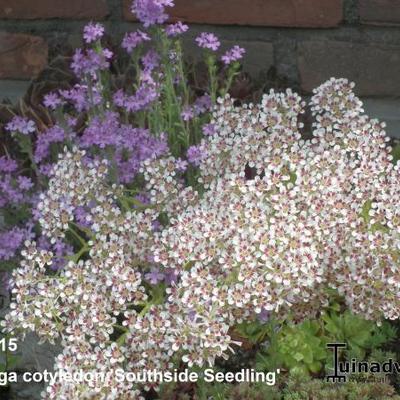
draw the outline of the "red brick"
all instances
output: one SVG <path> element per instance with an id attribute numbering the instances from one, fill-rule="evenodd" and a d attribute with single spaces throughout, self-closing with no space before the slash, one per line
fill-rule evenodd
<path id="1" fill-rule="evenodd" d="M 23 0 L 0 0 L 0 18 L 7 19 L 40 19 L 57 18 L 88 19 L 102 19 L 108 15 L 108 9 L 106 4 L 106 0 Z"/>
<path id="2" fill-rule="evenodd" d="M 192 23 L 227 24 L 228 25 L 250 25 L 267 26 L 290 27 L 330 27 L 337 26 L 342 20 L 342 0 L 175 0 L 176 6 L 170 10 L 170 14 L 174 20 L 180 20 Z M 126 19 L 134 20 L 135 18 L 130 11 L 131 0 L 124 0 L 124 14 Z"/>
<path id="3" fill-rule="evenodd" d="M 29 79 L 34 77 L 43 69 L 47 62 L 48 50 L 46 42 L 40 37 L 23 34 L 13 34 L 4 32 L 0 32 L 0 79 Z"/>
<path id="4" fill-rule="evenodd" d="M 400 24 L 400 0 L 360 0 L 359 4 L 360 16 L 362 23 L 374 24 L 381 25 L 379 24 L 389 25 L 396 24 L 394 25 Z"/>
<path id="5" fill-rule="evenodd" d="M 323 82 L 331 77 L 339 78 L 344 77 L 356 83 L 356 94 L 363 96 L 398 96 L 400 92 L 400 46 L 387 46 L 370 44 L 362 44 L 334 41 L 309 41 L 298 45 L 298 63 L 302 90 L 309 92 Z"/>

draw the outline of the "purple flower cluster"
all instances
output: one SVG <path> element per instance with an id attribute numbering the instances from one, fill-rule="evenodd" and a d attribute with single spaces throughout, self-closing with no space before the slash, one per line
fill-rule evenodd
<path id="1" fill-rule="evenodd" d="M 151 72 L 158 67 L 159 67 L 161 58 L 159 54 L 153 49 L 149 49 L 143 57 L 141 57 L 141 62 L 143 66 L 144 69 L 141 75 L 142 82 L 143 81 L 147 81 L 147 83 L 154 84 L 154 82 L 151 76 Z"/>
<path id="2" fill-rule="evenodd" d="M 169 17 L 165 10 L 166 7 L 173 7 L 174 5 L 173 0 L 134 0 L 131 9 L 132 11 L 143 24 L 146 28 L 156 24 L 163 24 Z"/>
<path id="3" fill-rule="evenodd" d="M 111 145 L 118 145 L 120 140 L 118 132 L 119 128 L 119 115 L 115 112 L 107 112 L 104 117 L 100 116 L 97 116 L 93 118 L 89 125 L 85 130 L 80 140 L 80 145 L 84 148 L 88 148 L 91 146 L 97 146 L 101 148 Z"/>
<path id="4" fill-rule="evenodd" d="M 115 112 L 107 112 L 104 117 L 95 117 L 84 131 L 80 141 L 80 146 L 84 148 L 93 148 L 93 146 L 103 149 L 111 145 L 115 150 L 115 159 L 118 170 L 119 179 L 121 183 L 128 183 L 132 181 L 139 170 L 141 162 L 149 158 L 154 158 L 162 155 L 167 152 L 168 148 L 164 134 L 158 138 L 154 137 L 147 129 L 135 128 L 130 125 L 120 124 L 119 114 Z"/>
<path id="5" fill-rule="evenodd" d="M 18 248 L 23 244 L 25 240 L 30 240 L 33 236 L 31 230 L 32 226 L 28 224 L 27 228 L 14 227 L 7 231 L 0 232 L 0 261 L 7 261 L 13 258 Z"/>
<path id="6" fill-rule="evenodd" d="M 6 173 L 10 173 L 16 171 L 17 167 L 17 162 L 14 160 L 5 156 L 1 156 L 3 157 L 0 157 L 0 172 Z"/>
<path id="7" fill-rule="evenodd" d="M 137 31 L 125 34 L 124 38 L 121 45 L 128 53 L 132 53 L 135 48 L 140 45 L 147 41 L 150 41 L 151 39 L 149 35 L 139 30 L 137 30 Z"/>
<path id="8" fill-rule="evenodd" d="M 151 272 L 149 272 L 145 274 L 145 278 L 150 284 L 155 285 L 156 285 L 164 280 L 164 273 L 161 272 L 160 268 L 152 267 L 150 271 Z"/>
<path id="9" fill-rule="evenodd" d="M 201 145 L 195 145 L 188 148 L 187 153 L 187 158 L 190 163 L 196 166 L 200 165 L 201 162 L 205 159 L 207 155 L 205 151 Z"/>
<path id="10" fill-rule="evenodd" d="M 165 29 L 166 35 L 170 37 L 175 37 L 180 35 L 184 33 L 189 29 L 188 25 L 184 24 L 180 21 L 176 22 L 178 23 L 168 25 Z"/>
<path id="11" fill-rule="evenodd" d="M 138 69 L 135 75 L 137 79 L 130 88 L 113 90 L 110 67 L 114 56 L 110 50 L 102 47 L 101 40 L 105 32 L 103 24 L 92 22 L 85 26 L 83 32 L 84 48 L 75 50 L 70 66 L 77 79 L 73 86 L 46 94 L 43 99 L 43 105 L 54 112 L 55 124 L 30 137 L 14 136 L 19 141 L 31 142 L 35 169 L 24 175 L 19 174 L 17 162 L 7 157 L 0 157 L 0 208 L 12 207 L 14 211 L 22 215 L 28 212 L 28 217 L 13 226 L 7 226 L 0 234 L 0 260 L 16 262 L 17 251 L 24 241 L 33 238 L 32 221 L 37 224 L 40 214 L 35 205 L 39 202 L 41 185 L 47 186 L 46 178 L 54 177 L 54 163 L 64 146 L 72 146 L 86 151 L 85 159 L 95 160 L 105 158 L 112 162 L 116 174 L 109 173 L 113 183 L 129 184 L 140 192 L 144 187 L 136 188 L 135 178 L 145 160 L 154 159 L 174 151 L 171 139 L 176 135 L 173 131 L 182 121 L 165 121 L 166 113 L 172 119 L 180 117 L 189 123 L 184 125 L 188 130 L 200 128 L 203 119 L 190 120 L 211 111 L 211 98 L 208 93 L 193 100 L 192 91 L 188 88 L 189 95 L 184 97 L 181 85 L 186 85 L 186 78 L 181 70 L 180 49 L 175 38 L 187 31 L 189 26 L 179 22 L 156 28 L 161 36 L 171 44 L 164 53 L 151 48 L 143 53 L 138 52 Z M 165 23 L 168 19 L 167 8 L 174 6 L 174 0 L 135 0 L 131 8 L 146 28 Z M 39 236 L 38 243 L 40 249 L 54 252 L 53 268 L 57 270 L 65 265 L 66 255 L 72 254 L 73 248 L 67 244 L 68 238 L 63 241 L 48 242 L 44 237 Z M 192 146 L 187 150 L 186 159 L 176 158 L 176 171 L 182 185 L 189 164 L 198 165 L 206 155 L 201 146 Z M 151 30 L 143 29 L 125 34 L 121 46 L 129 55 L 152 40 Z M 5 126 L 8 131 L 25 135 L 36 133 L 37 129 L 35 122 L 22 116 L 16 116 Z M 91 209 L 96 204 L 74 204 L 71 214 L 76 222 L 83 227 L 91 228 L 93 223 L 90 216 Z M 173 271 L 157 271 L 153 268 L 145 278 L 154 284 L 162 281 L 169 284 L 177 279 Z M 220 42 L 214 34 L 204 32 L 195 40 L 200 47 L 214 51 L 219 50 Z M 244 51 L 236 45 L 221 58 L 227 64 L 241 57 Z M 176 104 L 164 104 L 171 80 Z M 163 69 L 161 55 L 170 54 L 171 70 Z M 214 128 L 210 125 L 203 128 L 204 135 L 211 135 Z M 164 227 L 153 220 L 153 232 L 160 230 Z M 177 108 L 171 113 L 164 111 L 171 106 Z M 143 199 L 149 201 L 149 193 L 143 192 Z"/>
<path id="12" fill-rule="evenodd" d="M 153 285 L 156 285 L 162 282 L 164 282 L 169 286 L 172 284 L 177 282 L 178 276 L 176 270 L 171 268 L 166 268 L 168 269 L 163 268 L 163 272 L 161 272 L 161 269 L 157 267 L 152 267 L 150 271 L 144 275 L 146 281 Z"/>
<path id="13" fill-rule="evenodd" d="M 207 136 L 211 136 L 215 134 L 216 132 L 216 128 L 215 124 L 209 123 L 204 125 L 203 124 L 202 130 L 204 135 Z"/>
<path id="14" fill-rule="evenodd" d="M 62 105 L 63 105 L 63 101 L 57 93 L 52 93 L 45 94 L 43 102 L 44 106 L 52 110 L 54 110 L 58 107 Z"/>
<path id="15" fill-rule="evenodd" d="M 237 45 L 235 45 L 222 56 L 221 59 L 225 65 L 230 65 L 230 64 L 239 60 L 242 59 L 245 53 L 246 52 L 244 48 L 242 48 Z"/>
<path id="16" fill-rule="evenodd" d="M 126 95 L 122 89 L 118 90 L 114 95 L 114 103 L 119 107 L 125 108 L 127 112 L 136 112 L 147 109 L 159 96 L 159 92 L 157 90 L 155 85 L 151 85 L 143 84 L 138 89 L 134 95 Z"/>
<path id="17" fill-rule="evenodd" d="M 17 164 L 15 160 L 2 156 L 0 159 L 0 207 L 12 206 L 16 207 L 21 204 L 30 202 L 30 197 L 28 193 L 33 186 L 32 180 L 28 177 L 22 175 L 18 175 L 17 170 Z"/>
<path id="18" fill-rule="evenodd" d="M 184 121 L 189 121 L 194 118 L 194 113 L 192 107 L 188 106 L 184 107 L 181 113 L 181 116 Z"/>
<path id="19" fill-rule="evenodd" d="M 212 102 L 210 97 L 207 93 L 206 95 L 201 96 L 196 99 L 192 106 L 188 106 L 184 107 L 181 116 L 184 121 L 189 121 L 195 117 L 200 115 L 210 110 L 211 108 Z"/>
<path id="20" fill-rule="evenodd" d="M 195 40 L 199 47 L 202 48 L 208 49 L 213 51 L 217 51 L 218 50 L 220 46 L 220 42 L 218 38 L 213 33 L 203 32 L 195 39 Z"/>
<path id="21" fill-rule="evenodd" d="M 193 106 L 195 115 L 200 115 L 204 113 L 209 111 L 211 109 L 212 103 L 211 97 L 207 94 L 204 95 L 199 97 L 195 100 L 195 101 Z"/>
<path id="22" fill-rule="evenodd" d="M 50 151 L 50 147 L 52 143 L 62 143 L 66 137 L 65 130 L 59 126 L 55 125 L 47 130 L 47 131 L 39 135 L 36 141 L 36 144 L 34 156 L 35 162 L 38 163 L 44 159 L 49 156 Z"/>
<path id="23" fill-rule="evenodd" d="M 66 90 L 59 90 L 60 96 L 66 101 L 72 104 L 77 112 L 86 111 L 92 107 L 98 105 L 102 103 L 103 99 L 96 87 L 92 87 L 90 91 L 87 85 L 79 84 L 75 84 L 72 89 Z"/>
<path id="24" fill-rule="evenodd" d="M 11 132 L 18 132 L 27 135 L 36 131 L 36 126 L 34 122 L 34 121 L 28 119 L 20 116 L 16 116 L 6 125 L 6 129 Z"/>
<path id="25" fill-rule="evenodd" d="M 110 61 L 114 54 L 108 49 L 102 49 L 99 51 L 90 48 L 86 50 L 78 49 L 75 52 L 73 56 L 73 60 L 71 64 L 71 67 L 77 77 L 83 77 L 88 74 L 92 79 L 97 79 L 97 72 L 101 70 L 107 70 L 110 66 Z"/>
<path id="26" fill-rule="evenodd" d="M 98 40 L 101 39 L 104 33 L 104 26 L 98 23 L 90 23 L 84 27 L 84 31 L 83 36 L 85 42 L 89 44 Z"/>

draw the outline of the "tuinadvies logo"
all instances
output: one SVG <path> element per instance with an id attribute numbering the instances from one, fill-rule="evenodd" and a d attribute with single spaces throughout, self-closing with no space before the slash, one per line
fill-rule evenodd
<path id="1" fill-rule="evenodd" d="M 347 348 L 346 343 L 328 343 L 326 348 L 333 349 L 333 373 L 325 377 L 328 382 L 347 382 L 348 374 L 367 373 L 382 373 L 387 374 L 400 373 L 400 363 L 390 358 L 386 361 L 381 363 L 377 362 L 360 361 L 354 358 L 349 361 L 339 361 L 339 351 Z"/>

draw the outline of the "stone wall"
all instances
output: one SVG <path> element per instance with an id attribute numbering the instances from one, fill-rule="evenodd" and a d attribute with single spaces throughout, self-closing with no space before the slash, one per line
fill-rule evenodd
<path id="1" fill-rule="evenodd" d="M 189 50 L 194 54 L 195 48 L 189 44 L 197 33 L 204 30 L 214 32 L 220 36 L 225 46 L 237 43 L 247 48 L 245 69 L 256 78 L 263 79 L 266 71 L 274 71 L 275 75 L 283 78 L 296 89 L 306 94 L 314 87 L 331 76 L 346 77 L 356 82 L 358 94 L 364 98 L 367 110 L 371 115 L 387 120 L 390 135 L 400 137 L 400 0 L 175 0 L 176 6 L 172 12 L 172 18 L 187 21 L 192 28 L 187 40 Z M 91 20 L 101 20 L 116 40 L 120 39 L 124 32 L 135 29 L 137 24 L 134 17 L 129 11 L 131 0 L 0 0 L 0 98 L 8 97 L 14 100 L 26 89 L 28 80 L 33 77 L 56 55 L 80 45 L 80 33 L 84 24 Z"/>

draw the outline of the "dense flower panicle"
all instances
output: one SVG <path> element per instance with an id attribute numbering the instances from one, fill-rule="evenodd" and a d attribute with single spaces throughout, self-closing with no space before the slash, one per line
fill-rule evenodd
<path id="1" fill-rule="evenodd" d="M 212 33 L 202 32 L 195 40 L 199 47 L 207 49 L 214 51 L 218 50 L 220 46 L 220 42 L 216 35 Z"/>
<path id="2" fill-rule="evenodd" d="M 332 80 L 315 91 L 311 104 L 317 120 L 314 126 L 315 138 L 308 142 L 301 141 L 297 116 L 305 108 L 299 97 L 291 92 L 265 95 L 260 106 L 235 107 L 229 98 L 222 99 L 214 114 L 215 135 L 205 139 L 202 144 L 207 153 L 200 165 L 202 182 L 210 189 L 200 203 L 179 215 L 170 228 L 162 232 L 160 248 L 155 249 L 155 260 L 166 266 L 193 264 L 190 274 L 196 273 L 195 278 L 184 284 L 188 273 L 183 273 L 180 283 L 189 289 L 182 294 L 195 306 L 213 299 L 218 304 L 242 309 L 242 318 L 251 315 L 251 305 L 255 314 L 265 310 L 275 311 L 281 316 L 288 312 L 310 315 L 328 301 L 323 289 L 328 286 L 337 288 L 353 310 L 371 319 L 398 318 L 400 310 L 399 279 L 396 270 L 396 256 L 390 256 L 390 248 L 397 251 L 399 245 L 398 230 L 387 232 L 391 217 L 399 214 L 386 204 L 398 188 L 398 167 L 391 164 L 390 148 L 385 146 L 387 139 L 380 123 L 362 115 L 362 104 L 351 91 L 351 86 L 346 80 Z M 219 290 L 211 282 L 226 282 L 233 274 L 239 280 L 235 288 L 237 294 L 223 284 Z M 360 216 L 371 201 L 367 222 Z M 211 280 L 203 282 L 197 278 L 199 273 Z M 382 275 L 382 261 L 386 266 L 386 275 Z M 378 290 L 387 287 L 386 297 Z M 227 318 L 231 319 L 233 311 L 227 312 Z M 210 268 L 216 263 L 220 264 L 218 269 Z M 193 298 L 193 291 L 200 294 Z"/>
<path id="3" fill-rule="evenodd" d="M 49 237 L 52 242 L 60 238 L 64 237 L 64 231 L 68 229 L 69 223 L 74 221 L 74 209 L 79 206 L 83 206 L 89 204 L 91 200 L 99 198 L 104 191 L 104 186 L 102 183 L 106 175 L 108 170 L 106 162 L 92 161 L 85 161 L 85 151 L 76 150 L 72 153 L 69 153 L 56 164 L 52 172 L 52 176 L 49 182 L 49 189 L 46 194 L 41 194 L 37 208 L 41 216 L 39 220 L 43 234 Z"/>
<path id="4" fill-rule="evenodd" d="M 219 99 L 201 143 L 188 152 L 187 161 L 174 157 L 166 151 L 146 154 L 138 169 L 144 180 L 145 191 L 132 200 L 136 207 L 124 207 L 124 187 L 107 185 L 107 163 L 92 161 L 81 151 L 67 152 L 56 165 L 47 191 L 41 198 L 39 205 L 41 227 L 52 243 L 51 248 L 27 242 L 21 267 L 13 273 L 12 288 L 14 296 L 12 307 L 3 324 L 6 330 L 33 330 L 44 340 L 62 340 L 64 351 L 56 360 L 56 366 L 73 372 L 81 368 L 98 372 L 120 368 L 133 372 L 171 369 L 176 358 L 190 366 L 213 365 L 217 357 L 227 358 L 238 344 L 229 334 L 229 329 L 239 323 L 269 317 L 298 321 L 318 314 L 329 302 L 329 290 L 337 290 L 352 311 L 372 320 L 397 319 L 400 315 L 400 281 L 398 266 L 400 244 L 399 165 L 393 164 L 383 125 L 362 114 L 362 104 L 352 92 L 352 84 L 343 79 L 332 79 L 315 90 L 310 104 L 314 119 L 312 140 L 302 140 L 300 116 L 307 104 L 293 91 L 265 94 L 260 103 L 237 106 L 229 96 Z M 93 382 L 91 387 L 69 383 L 49 385 L 42 397 L 57 400 L 97 395 L 102 399 L 139 399 L 143 390 L 151 386 L 115 382 L 112 373 L 105 382 Z M 47 272 L 55 258 L 51 252 L 66 253 L 59 242 L 78 215 L 87 223 L 80 226 L 90 239 L 83 249 L 86 258 L 70 261 L 54 276 Z M 110 145 L 102 131 L 101 121 L 93 120 L 81 138 L 100 147 Z M 104 124 L 118 133 L 115 138 L 128 146 L 134 128 L 120 124 L 111 111 Z M 195 163 L 200 171 L 199 182 L 206 191 L 201 195 L 183 181 L 183 174 L 188 162 Z M 161 281 L 168 285 L 162 302 L 157 295 Z M 111 340 L 120 320 L 122 333 L 117 342 Z"/>
<path id="5" fill-rule="evenodd" d="M 30 137 L 21 136 L 37 132 L 35 123 L 27 118 L 16 117 L 7 125 L 28 154 L 32 167 L 26 176 L 21 174 L 16 163 L 5 157 L 0 157 L 0 207 L 10 207 L 15 214 L 32 214 L 23 221 L 0 232 L 0 261 L 6 264 L 22 262 L 11 275 L 10 286 L 13 299 L 7 316 L 2 323 L 4 332 L 23 335 L 32 330 L 42 342 L 61 343 L 64 349 L 55 362 L 55 369 L 73 373 L 80 370 L 109 373 L 115 368 L 139 372 L 154 367 L 171 367 L 174 359 L 181 359 L 190 366 L 213 365 L 217 357 L 227 357 L 235 344 L 228 332 L 237 314 L 233 306 L 230 311 L 214 306 L 217 290 L 208 303 L 192 301 L 200 294 L 181 291 L 195 275 L 186 275 L 173 262 L 170 268 L 161 260 L 164 228 L 175 224 L 181 214 L 199 204 L 200 194 L 186 183 L 196 172 L 192 165 L 203 165 L 206 145 L 190 147 L 185 159 L 171 156 L 177 152 L 171 142 L 182 133 L 172 132 L 183 128 L 180 146 L 185 149 L 192 143 L 211 109 L 215 93 L 212 87 L 198 97 L 186 81 L 186 69 L 178 36 L 187 31 L 189 26 L 179 22 L 156 28 L 162 41 L 145 50 L 154 30 L 139 30 L 125 35 L 121 46 L 130 54 L 129 68 L 135 67 L 134 82 L 111 79 L 117 69 L 110 69 L 114 54 L 100 44 L 105 30 L 101 24 L 92 22 L 85 26 L 83 34 L 85 46 L 73 54 L 71 67 L 75 75 L 74 84 L 43 96 L 43 105 L 52 111 L 48 116 L 56 122 L 45 128 L 39 123 L 38 133 Z M 84 385 L 64 381 L 48 385 L 41 397 L 56 400 L 88 398 L 110 400 L 143 399 L 143 391 L 151 386 L 118 382 L 111 374 L 103 381 L 95 381 Z M 135 0 L 132 8 L 146 28 L 168 21 L 167 8 L 173 6 L 173 0 Z M 203 33 L 197 40 L 200 47 L 216 51 L 221 44 L 214 34 Z M 203 293 L 210 288 L 210 277 L 200 271 Z M 211 136 L 215 126 L 211 124 L 204 129 Z M 217 60 L 206 52 L 211 64 Z M 125 88 L 115 92 L 114 85 Z M 181 111 L 187 123 L 179 119 Z M 167 52 L 160 51 L 160 43 Z"/>

